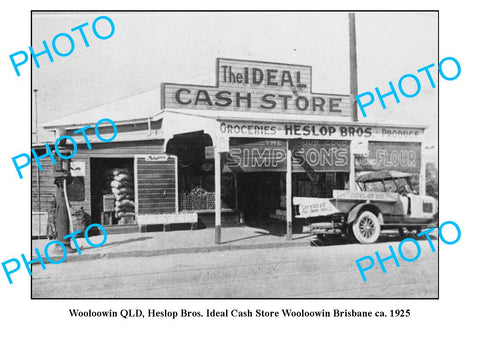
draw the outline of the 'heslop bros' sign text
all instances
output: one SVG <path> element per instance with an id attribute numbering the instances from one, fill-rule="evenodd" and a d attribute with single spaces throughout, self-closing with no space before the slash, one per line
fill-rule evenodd
<path id="1" fill-rule="evenodd" d="M 180 109 L 213 110 L 257 112 L 329 116 L 349 116 L 351 109 L 350 97 L 346 95 L 313 93 L 311 88 L 312 78 L 312 70 L 311 66 L 217 58 L 216 81 L 216 86 L 210 86 L 166 83 L 162 83 L 162 108 Z"/>

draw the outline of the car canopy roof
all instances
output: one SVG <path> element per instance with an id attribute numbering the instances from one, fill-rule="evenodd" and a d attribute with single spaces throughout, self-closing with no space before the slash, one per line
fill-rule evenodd
<path id="1" fill-rule="evenodd" d="M 380 181 L 388 179 L 405 178 L 409 178 L 412 176 L 411 174 L 393 170 L 382 170 L 380 171 L 374 171 L 362 174 L 356 177 L 356 182 L 364 183 Z"/>

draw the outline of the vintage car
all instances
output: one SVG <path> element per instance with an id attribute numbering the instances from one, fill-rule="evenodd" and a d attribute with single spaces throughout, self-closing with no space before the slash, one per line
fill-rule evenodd
<path id="1" fill-rule="evenodd" d="M 413 191 L 410 179 L 412 174 L 395 171 L 382 170 L 360 174 L 355 178 L 359 190 L 333 190 L 333 198 L 294 197 L 293 202 L 295 209 L 295 217 L 306 220 L 304 231 L 317 235 L 338 234 L 353 235 L 361 243 L 374 243 L 379 237 L 381 230 L 390 229 L 397 229 L 403 237 L 411 237 L 420 232 L 423 228 L 438 227 L 438 201 L 433 197 L 419 195 Z"/>

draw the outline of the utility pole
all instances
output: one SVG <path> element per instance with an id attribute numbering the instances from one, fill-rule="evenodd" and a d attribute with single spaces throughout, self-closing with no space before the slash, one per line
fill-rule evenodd
<path id="1" fill-rule="evenodd" d="M 35 143 L 38 143 L 38 106 L 37 97 L 38 89 L 33 89 L 34 93 L 35 105 L 35 139 Z"/>
<path id="2" fill-rule="evenodd" d="M 357 105 L 356 101 L 356 97 L 358 93 L 357 74 L 357 65 L 356 42 L 355 14 L 355 13 L 348 13 L 349 21 L 349 39 L 350 61 L 350 95 L 352 108 L 351 113 L 351 118 L 354 122 L 358 121 Z"/>

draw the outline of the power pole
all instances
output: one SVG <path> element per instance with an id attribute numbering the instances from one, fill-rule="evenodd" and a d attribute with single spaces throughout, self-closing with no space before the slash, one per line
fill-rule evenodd
<path id="1" fill-rule="evenodd" d="M 356 38 L 355 17 L 355 13 L 349 13 L 349 33 L 350 67 L 350 95 L 352 108 L 351 113 L 351 118 L 353 122 L 358 121 L 357 105 L 356 101 L 356 97 L 358 93 L 357 74 L 357 66 L 356 43 Z"/>
<path id="2" fill-rule="evenodd" d="M 34 93 L 35 103 L 35 139 L 35 143 L 38 143 L 38 106 L 37 97 L 38 89 L 33 89 Z"/>

